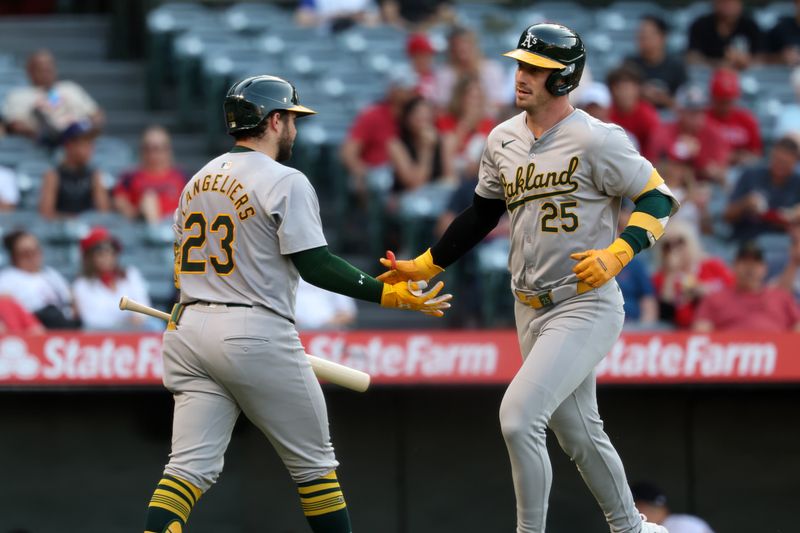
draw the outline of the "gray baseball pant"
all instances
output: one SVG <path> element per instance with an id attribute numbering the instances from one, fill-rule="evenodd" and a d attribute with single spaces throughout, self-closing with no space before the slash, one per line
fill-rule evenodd
<path id="1" fill-rule="evenodd" d="M 544 533 L 552 473 L 546 446 L 545 427 L 550 427 L 562 448 L 572 459 L 603 511 L 612 533 L 638 533 L 641 527 L 641 519 L 635 507 L 621 460 L 604 431 L 596 400 L 595 367 L 610 350 L 620 334 L 624 318 L 623 299 L 617 284 L 613 280 L 599 288 L 538 311 L 517 301 L 515 311 L 518 334 L 524 363 L 505 393 L 500 410 L 501 429 L 509 451 L 517 503 L 517 533 Z"/>
<path id="2" fill-rule="evenodd" d="M 273 445 L 295 482 L 311 481 L 330 473 L 338 466 L 330 439 L 326 406 L 320 385 L 311 368 L 294 325 L 286 319 L 260 307 L 246 308 L 196 304 L 186 308 L 175 331 L 167 330 L 164 335 L 164 385 L 173 394 L 175 403 L 171 455 L 164 472 L 188 481 L 205 491 L 215 482 L 223 467 L 224 455 L 235 423 L 241 411 L 260 429 Z"/>

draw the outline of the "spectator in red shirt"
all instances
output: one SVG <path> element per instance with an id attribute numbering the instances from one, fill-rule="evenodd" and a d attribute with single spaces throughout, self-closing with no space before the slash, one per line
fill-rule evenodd
<path id="1" fill-rule="evenodd" d="M 180 194 L 186 182 L 186 176 L 174 166 L 170 138 L 168 132 L 161 126 L 151 126 L 144 131 L 141 141 L 141 161 L 139 167 L 124 174 L 114 190 L 115 208 L 128 218 L 142 218 L 149 223 L 154 224 L 172 216 L 179 203 Z"/>
<path id="2" fill-rule="evenodd" d="M 722 260 L 712 257 L 706 257 L 701 248 L 698 235 L 692 226 L 683 221 L 677 220 L 670 223 L 666 233 L 657 246 L 660 266 L 653 278 L 653 282 L 659 302 L 660 321 L 669 322 L 682 329 L 689 328 L 693 322 L 695 310 L 701 298 L 732 285 L 734 281 L 733 275 Z"/>
<path id="3" fill-rule="evenodd" d="M 607 82 L 612 98 L 612 105 L 610 113 L 610 121 L 619 125 L 629 132 L 637 139 L 641 154 L 649 159 L 653 158 L 652 148 L 655 133 L 660 129 L 660 119 L 654 106 L 642 98 L 642 80 L 640 72 L 631 65 L 623 65 L 609 73 Z"/>
<path id="4" fill-rule="evenodd" d="M 721 331 L 767 331 L 772 332 L 793 331 L 800 332 L 800 310 L 791 293 L 780 287 L 770 287 L 766 285 L 767 268 L 762 249 L 753 241 L 746 241 L 740 248 L 734 263 L 735 285 L 704 298 L 698 307 L 693 329 L 700 332 Z"/>
<path id="5" fill-rule="evenodd" d="M 757 120 L 751 111 L 735 104 L 741 94 L 738 75 L 735 71 L 728 69 L 718 69 L 713 75 L 710 83 L 711 105 L 707 113 L 708 118 L 719 128 L 724 138 L 731 148 L 731 154 L 730 163 L 735 165 L 750 161 L 761 156 L 763 149 L 761 134 Z"/>
<path id="6" fill-rule="evenodd" d="M 19 304 L 11 295 L 0 295 L 0 334 L 5 335 L 36 334 L 44 333 L 45 329 L 36 317 Z"/>
<path id="7" fill-rule="evenodd" d="M 381 175 L 392 175 L 389 166 L 388 142 L 398 136 L 398 120 L 403 107 L 415 94 L 417 83 L 416 77 L 413 72 L 393 71 L 385 99 L 366 108 L 357 115 L 347 137 L 343 143 L 340 152 L 341 159 L 351 178 L 351 187 L 362 200 L 367 197 L 367 190 L 376 186 Z"/>
<path id="8" fill-rule="evenodd" d="M 470 76 L 461 79 L 456 85 L 447 111 L 437 118 L 436 126 L 443 136 L 443 140 L 454 153 L 455 171 L 457 175 L 472 177 L 477 176 L 478 168 L 486 139 L 495 125 L 494 119 L 486 113 L 485 97 L 480 80 L 476 77 Z"/>
<path id="9" fill-rule="evenodd" d="M 417 77 L 417 83 L 416 92 L 425 98 L 432 101 L 435 97 L 437 88 L 436 84 L 435 69 L 435 57 L 436 51 L 429 39 L 424 33 L 413 33 L 409 35 L 406 44 L 406 53 L 411 66 Z"/>
<path id="10" fill-rule="evenodd" d="M 659 159 L 665 157 L 687 165 L 692 172 L 695 181 L 709 181 L 724 184 L 728 170 L 728 164 L 730 149 L 719 128 L 702 112 L 708 105 L 704 90 L 696 86 L 685 86 L 676 94 L 676 120 L 663 126 L 657 134 L 656 147 L 654 151 Z"/>

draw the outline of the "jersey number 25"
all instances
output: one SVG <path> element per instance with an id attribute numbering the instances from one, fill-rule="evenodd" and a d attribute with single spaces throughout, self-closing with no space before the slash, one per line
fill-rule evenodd
<path id="1" fill-rule="evenodd" d="M 213 254 L 208 257 L 208 261 L 218 275 L 228 275 L 235 269 L 233 245 L 235 237 L 235 226 L 230 214 L 220 214 L 216 216 L 209 227 L 204 214 L 199 212 L 193 212 L 185 219 L 183 228 L 186 232 L 190 231 L 195 233 L 185 238 L 180 248 L 180 273 L 191 274 L 206 273 L 206 260 L 191 260 L 190 256 L 192 249 L 205 247 L 207 236 L 207 231 L 213 234 L 220 233 L 220 248 L 225 254 L 223 260 Z"/>
<path id="2" fill-rule="evenodd" d="M 550 223 L 556 219 L 560 219 L 560 229 L 566 232 L 574 232 L 578 227 L 579 223 L 577 215 L 569 210 L 579 205 L 575 201 L 559 202 L 558 206 L 552 202 L 545 202 L 540 206 L 544 214 L 541 219 L 541 232 L 556 233 L 560 230 L 557 225 L 550 225 Z"/>

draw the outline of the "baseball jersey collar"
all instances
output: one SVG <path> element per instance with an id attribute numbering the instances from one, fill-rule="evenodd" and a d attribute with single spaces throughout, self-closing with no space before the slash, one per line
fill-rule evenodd
<path id="1" fill-rule="evenodd" d="M 240 145 L 235 145 L 230 151 L 230 153 L 238 153 L 249 152 L 253 152 L 254 150 L 248 147 Z"/>
<path id="2" fill-rule="evenodd" d="M 527 114 L 524 110 L 521 114 L 522 125 L 528 136 L 532 144 L 540 141 L 559 129 L 562 125 L 571 119 L 576 116 L 578 109 L 574 107 L 572 112 L 571 112 L 558 122 L 545 131 L 539 138 L 536 138 L 533 133 L 527 125 Z"/>

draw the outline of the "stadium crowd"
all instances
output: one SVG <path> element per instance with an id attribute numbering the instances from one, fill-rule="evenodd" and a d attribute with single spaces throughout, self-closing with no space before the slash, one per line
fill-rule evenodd
<path id="1" fill-rule="evenodd" d="M 690 23 L 686 49 L 676 52 L 668 46 L 673 29 L 662 16 L 647 14 L 638 22 L 636 51 L 599 80 L 588 70 L 578 90 L 571 94 L 573 104 L 596 118 L 622 126 L 642 153 L 653 161 L 683 207 L 654 251 L 637 258 L 617 277 L 625 296 L 629 328 L 672 328 L 704 331 L 741 329 L 800 330 L 800 0 L 795 1 L 796 14 L 779 19 L 773 27 L 760 27 L 741 0 L 712 0 L 708 12 Z M 401 4 L 384 3 L 379 11 L 364 10 L 355 1 L 346 17 L 320 2 L 303 2 L 294 17 L 297 25 L 329 25 L 333 30 L 355 24 L 394 24 L 408 29 L 405 51 L 407 63 L 390 68 L 384 97 L 358 112 L 338 151 L 348 175 L 348 216 L 354 223 L 380 228 L 377 241 L 366 239 L 358 253 L 373 254 L 389 247 L 407 255 L 428 243 L 471 201 L 485 139 L 495 125 L 517 112 L 513 107 L 513 65 L 483 54 L 478 32 L 458 24 L 450 27 L 444 47 L 429 36 L 427 28 L 456 19 L 446 4 L 438 5 L 418 21 L 400 14 Z M 58 164 L 44 173 L 38 201 L 39 216 L 57 221 L 86 211 L 115 212 L 142 224 L 167 225 L 187 176 L 173 161 L 169 132 L 157 125 L 142 132 L 139 165 L 120 174 L 112 188 L 91 162 L 95 140 L 106 120 L 113 121 L 77 83 L 59 79 L 53 54 L 41 49 L 27 57 L 28 85 L 10 91 L 0 109 L 1 130 L 8 136 L 27 136 L 55 155 Z M 42 262 L 40 245 L 34 234 L 3 228 L 8 264 L 0 273 L 0 323 L 6 331 L 37 331 L 41 328 L 140 329 L 153 326 L 119 313 L 114 306 L 121 293 L 148 302 L 146 283 L 136 269 L 120 266 L 121 237 L 98 226 L 80 240 L 81 274 L 71 283 Z M 792 70 L 791 81 L 798 101 L 784 106 L 771 131 L 763 131 L 754 110 L 743 104 L 742 75 L 763 64 Z M 477 252 L 449 277 L 462 308 L 453 324 L 474 326 L 486 323 L 480 296 L 483 281 Z M 332 316 L 311 318 L 307 327 L 346 327 L 354 322 L 353 302 L 331 302 Z M 13 170 L 0 168 L 0 210 L 13 210 L 19 198 Z M 323 296 L 306 287 L 299 294 L 298 309 L 317 309 Z M 713 70 L 706 84 L 691 82 L 687 70 L 698 63 Z M 487 245 L 502 252 L 508 227 L 501 225 Z M 630 206 L 622 206 L 621 228 L 630 213 Z"/>

